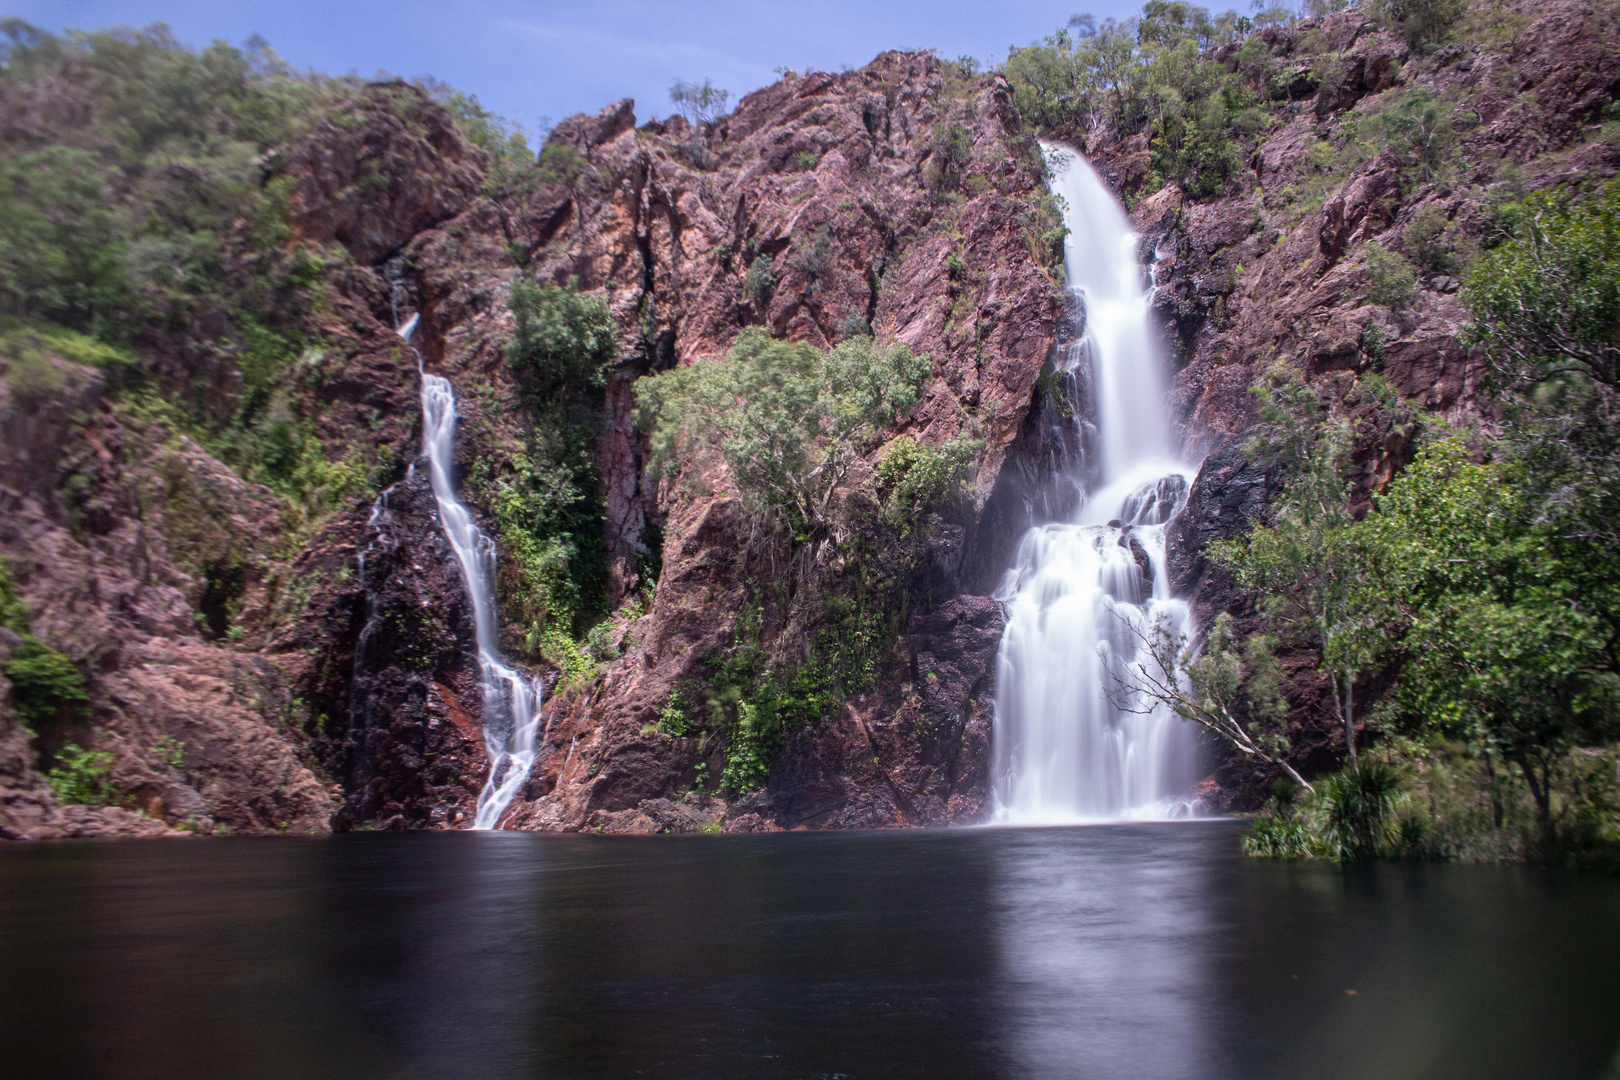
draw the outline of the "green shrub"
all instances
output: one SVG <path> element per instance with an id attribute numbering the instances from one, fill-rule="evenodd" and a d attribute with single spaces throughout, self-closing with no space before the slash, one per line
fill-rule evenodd
<path id="1" fill-rule="evenodd" d="M 159 761 L 177 769 L 183 764 L 186 750 L 186 745 L 184 741 L 167 734 L 160 737 L 154 745 L 154 752 Z"/>
<path id="2" fill-rule="evenodd" d="M 1413 301 L 1416 279 L 1410 264 L 1401 256 L 1377 245 L 1369 244 L 1365 250 L 1364 257 L 1368 281 L 1367 299 L 1372 303 L 1394 310 L 1405 308 Z"/>
<path id="3" fill-rule="evenodd" d="M 112 805 L 114 800 L 107 781 L 114 756 L 108 752 L 86 750 L 71 742 L 63 746 L 57 755 L 57 764 L 47 772 L 46 779 L 59 804 L 78 804 L 92 806 Z"/>
<path id="4" fill-rule="evenodd" d="M 1362 329 L 1358 335 L 1358 346 L 1365 357 L 1375 365 L 1382 363 L 1385 358 L 1385 335 L 1380 325 L 1375 322 L 1368 322 Z"/>
<path id="5" fill-rule="evenodd" d="M 1421 268 L 1433 274 L 1455 274 L 1458 269 L 1455 253 L 1445 239 L 1448 222 L 1443 212 L 1431 202 L 1421 208 L 1402 234 L 1403 246 L 1411 259 Z"/>
<path id="6" fill-rule="evenodd" d="M 65 710 L 80 710 L 89 703 L 85 677 L 66 655 L 41 643 L 30 634 L 25 634 L 19 644 L 13 647 L 11 655 L 4 668 L 7 679 L 11 682 L 11 700 L 20 719 L 27 725 L 37 729 L 41 724 L 56 719 Z"/>
<path id="7" fill-rule="evenodd" d="M 961 496 L 964 482 L 974 459 L 983 446 L 983 441 L 959 435 L 936 449 L 914 438 L 902 437 L 891 441 L 878 465 L 876 476 L 880 488 L 887 489 L 895 517 L 906 524 L 929 507 L 947 504 Z"/>
<path id="8" fill-rule="evenodd" d="M 841 338 L 847 338 L 863 336 L 870 336 L 871 332 L 870 324 L 864 314 L 855 306 L 846 305 L 842 308 L 840 318 L 835 328 L 835 333 Z"/>
<path id="9" fill-rule="evenodd" d="M 661 710 L 657 724 L 658 730 L 672 738 L 680 738 L 685 736 L 689 731 L 684 701 L 679 691 L 672 691 Z"/>
<path id="10" fill-rule="evenodd" d="M 606 387 L 606 371 L 618 358 L 612 316 L 602 298 L 579 294 L 575 278 L 565 286 L 541 285 L 521 279 L 513 283 L 509 304 L 515 323 L 514 335 L 504 348 L 508 361 L 527 394 L 539 401 L 547 401 L 563 389 L 592 391 Z"/>
<path id="11" fill-rule="evenodd" d="M 741 290 L 742 296 L 762 312 L 768 306 L 777 286 L 777 280 L 773 273 L 773 262 L 769 256 L 761 254 L 754 260 L 742 281 Z"/>
<path id="12" fill-rule="evenodd" d="M 592 659 L 598 664 L 610 662 L 620 656 L 620 650 L 614 639 L 614 626 L 609 620 L 603 620 L 591 628 L 586 634 L 584 644 Z"/>
<path id="13" fill-rule="evenodd" d="M 1268 810 L 1255 818 L 1248 833 L 1241 840 L 1243 853 L 1251 857 L 1292 859 L 1312 857 L 1317 849 L 1317 842 L 1304 821 L 1297 817 L 1279 815 Z"/>
<path id="14" fill-rule="evenodd" d="M 813 289 L 820 278 L 830 267 L 832 239 L 828 227 L 824 226 L 815 231 L 806 242 L 796 243 L 794 253 L 787 259 L 789 267 L 803 277 L 808 287 Z"/>
<path id="15" fill-rule="evenodd" d="M 1414 85 L 1403 93 L 1378 119 L 1391 149 L 1401 161 L 1404 169 L 1423 182 L 1431 181 L 1456 152 L 1457 138 L 1447 109 L 1425 87 Z"/>
<path id="16" fill-rule="evenodd" d="M 1321 833 L 1324 842 L 1344 862 L 1377 858 L 1386 851 L 1392 838 L 1391 832 L 1400 795 L 1400 776 L 1394 768 L 1382 762 L 1366 761 L 1359 768 L 1334 774 L 1322 781 L 1313 801 L 1322 818 Z"/>

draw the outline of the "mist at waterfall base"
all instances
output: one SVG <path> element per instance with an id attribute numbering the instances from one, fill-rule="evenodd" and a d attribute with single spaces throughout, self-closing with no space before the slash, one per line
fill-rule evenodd
<path id="1" fill-rule="evenodd" d="M 1620 879 L 1501 867 L 1284 864 L 1243 859 L 1237 822 L 1061 828 L 634 838 L 495 832 L 352 833 L 329 837 L 0 845 L 0 1074 L 19 1077 L 220 1078 L 619 1078 L 797 1080 L 814 1077 L 1030 1080 L 1224 1080 L 1240 1078 L 1597 1078 L 1620 1047 Z"/>
<path id="2" fill-rule="evenodd" d="M 542 694 L 537 683 L 502 662 L 499 653 L 493 585 L 495 548 L 456 497 L 453 472 L 456 411 L 453 389 L 448 379 L 420 371 L 423 426 L 423 452 L 444 533 L 454 553 L 472 605 L 483 698 L 483 734 L 491 771 L 480 792 L 472 829 L 495 829 L 535 763 Z M 419 318 L 414 314 L 397 331 L 408 343 Z"/>
<path id="3" fill-rule="evenodd" d="M 1028 531 L 997 595 L 1008 611 L 998 663 L 993 775 L 996 821 L 1025 824 L 1164 819 L 1191 815 L 1196 805 L 1186 796 L 1197 776 L 1197 742 L 1187 722 L 1131 692 L 1129 668 L 1149 661 L 1144 646 L 1161 627 L 1176 635 L 1187 629 L 1187 606 L 1171 597 L 1164 553 L 1164 526 L 1181 508 L 1196 468 L 1179 460 L 1172 448 L 1163 373 L 1136 236 L 1117 201 L 1087 162 L 1073 151 L 1043 144 L 1066 225 L 1065 270 L 1072 311 L 1081 327 L 1060 350 L 1057 371 L 1066 425 L 1056 443 L 1067 451 L 1056 479 L 1067 488 L 1062 520 L 1038 523 Z"/>

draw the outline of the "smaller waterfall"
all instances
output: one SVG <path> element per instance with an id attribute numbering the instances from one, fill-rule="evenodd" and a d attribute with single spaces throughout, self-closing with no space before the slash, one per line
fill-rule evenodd
<path id="1" fill-rule="evenodd" d="M 482 684 L 484 741 L 492 769 L 480 793 L 473 830 L 494 829 L 528 775 L 537 753 L 537 730 L 542 712 L 539 685 L 503 663 L 499 656 L 493 593 L 495 548 L 455 496 L 452 470 L 456 410 L 453 389 L 448 379 L 422 372 L 423 452 L 429 464 L 430 478 L 444 532 L 456 556 L 472 605 Z M 407 341 L 416 324 L 415 315 L 398 331 Z"/>

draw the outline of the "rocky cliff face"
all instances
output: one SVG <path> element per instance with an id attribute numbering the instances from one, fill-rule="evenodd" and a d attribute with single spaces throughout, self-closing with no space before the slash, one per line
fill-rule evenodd
<path id="1" fill-rule="evenodd" d="M 155 416 L 137 415 L 91 371 L 59 362 L 79 389 L 59 394 L 40 422 L 11 409 L 5 495 L 15 507 L 0 542 L 40 636 L 94 672 L 91 708 L 35 742 L 78 742 L 114 753 L 111 786 L 127 807 L 62 811 L 34 771 L 54 748 L 13 739 L 12 833 L 174 828 L 258 830 L 455 826 L 466 821 L 486 767 L 467 606 L 423 479 L 409 468 L 419 441 L 416 358 L 391 330 L 407 312 L 419 313 L 421 359 L 458 388 L 458 471 L 498 478 L 523 443 L 502 346 L 512 331 L 505 299 L 519 260 L 538 281 L 569 281 L 609 299 L 623 348 L 596 451 L 604 488 L 611 603 L 649 596 L 648 610 L 616 618 L 624 655 L 548 701 L 542 754 L 510 819 L 516 827 L 629 829 L 926 823 L 972 818 L 985 802 L 986 692 L 1000 626 L 994 603 L 960 595 L 964 579 L 989 580 L 997 543 L 980 512 L 1026 413 L 1060 310 L 1047 223 L 1031 214 L 1039 168 L 999 87 L 954 75 L 929 56 L 894 53 L 855 73 L 793 77 L 748 97 L 712 130 L 697 132 L 678 119 L 636 128 L 630 102 L 560 124 L 550 138 L 580 155 L 578 175 L 513 191 L 485 185 L 491 164 L 432 104 L 401 83 L 370 87 L 350 112 L 272 156 L 268 178 L 289 189 L 289 247 L 318 254 L 323 278 L 302 319 L 321 343 L 282 384 L 294 411 L 311 419 L 329 462 L 375 461 L 387 490 L 322 520 L 282 521 L 270 492 L 250 486 Z M 729 495 L 648 481 L 633 415 L 633 379 L 651 370 L 720 357 L 748 324 L 824 346 L 866 325 L 933 358 L 935 371 L 905 430 L 935 444 L 968 429 L 985 440 L 976 494 L 948 520 L 934 515 L 902 537 L 875 505 L 850 510 L 865 549 L 882 552 L 880 575 L 905 595 L 884 679 L 783 752 L 767 791 L 733 806 L 706 794 L 723 766 L 718 744 L 647 731 L 675 689 L 732 649 L 763 558 Z M 173 369 L 208 370 L 229 406 L 231 357 L 172 336 Z M 807 587 L 844 590 L 848 556 L 831 549 L 812 555 Z M 934 157 L 945 124 L 970 132 L 971 151 L 944 170 Z M 768 269 L 769 293 L 741 287 L 750 268 Z M 807 642 L 817 631 L 814 613 L 793 631 Z"/>
<path id="2" fill-rule="evenodd" d="M 309 517 L 251 485 L 103 374 L 53 356 L 45 390 L 0 383 L 0 546 L 37 634 L 92 676 L 89 708 L 64 711 L 32 741 L 11 717 L 0 718 L 0 827 L 9 837 L 190 830 L 282 831 L 463 826 L 487 771 L 468 604 L 415 459 L 420 441 L 417 357 L 392 328 L 418 312 L 420 361 L 456 385 L 461 491 L 493 536 L 490 499 L 523 450 L 523 419 L 502 349 L 513 328 L 506 300 L 518 271 L 606 298 L 622 345 L 594 452 L 602 478 L 614 657 L 566 680 L 508 626 L 508 656 L 531 665 L 548 689 L 540 756 L 506 823 L 515 828 L 629 831 L 896 826 L 975 821 L 987 811 L 990 704 L 1002 612 L 989 596 L 1029 521 L 1057 509 L 1047 480 L 1067 449 L 1043 365 L 1067 327 L 1032 145 L 997 77 L 970 77 L 926 54 L 887 53 L 859 72 L 785 77 L 704 130 L 677 119 L 637 127 L 630 101 L 558 124 L 549 140 L 576 153 L 580 169 L 511 185 L 436 105 L 403 83 L 366 87 L 346 114 L 269 157 L 266 178 L 288 193 L 288 248 L 319 257 L 319 284 L 286 300 L 313 347 L 280 377 L 278 401 L 303 420 L 329 466 L 369 470 L 374 487 Z M 1620 170 L 1620 151 L 1595 128 L 1620 91 L 1615 34 L 1591 34 L 1580 4 L 1525 8 L 1513 40 L 1422 55 L 1354 12 L 1263 34 L 1275 58 L 1300 75 L 1273 110 L 1280 122 L 1220 197 L 1194 203 L 1173 187 L 1147 192 L 1145 141 L 1101 132 L 1086 149 L 1133 206 L 1177 369 L 1173 405 L 1187 445 L 1207 457 L 1169 544 L 1176 585 L 1204 619 L 1223 609 L 1252 620 L 1250 603 L 1201 552 L 1261 519 L 1279 478 L 1246 461 L 1236 444 L 1253 419 L 1246 389 L 1259 366 L 1287 358 L 1325 381 L 1377 370 L 1417 409 L 1455 420 L 1472 415 L 1480 369 L 1458 337 L 1465 318 L 1452 275 L 1426 271 L 1408 304 L 1369 303 L 1367 244 L 1396 249 L 1425 207 L 1441 213 L 1457 246 L 1483 239 L 1497 195 Z M 970 497 L 902 528 L 856 483 L 830 542 L 803 551 L 754 534 L 726 488 L 651 481 L 632 409 L 638 376 L 722 357 L 741 328 L 827 346 L 863 326 L 931 357 L 934 371 L 902 432 L 936 445 L 963 432 L 984 440 Z M 786 741 L 761 791 L 728 800 L 715 794 L 724 744 L 659 722 L 674 699 L 700 709 L 703 689 L 747 641 L 774 658 L 801 663 L 849 609 L 889 601 L 868 684 Z M 1469 166 L 1455 182 L 1417 179 L 1389 154 L 1341 155 L 1350 126 L 1417 84 L 1444 103 Z M 148 336 L 155 363 L 230 403 L 241 378 L 202 324 Z M 67 741 L 110 751 L 118 807 L 59 807 L 38 772 Z M 1295 754 L 1303 768 L 1330 768 L 1341 751 L 1310 656 L 1289 658 Z M 1411 417 L 1367 405 L 1356 412 L 1362 488 L 1375 491 L 1411 452 Z M 1250 805 L 1269 778 L 1220 764 L 1213 800 Z M 751 269 L 768 275 L 774 288 L 746 287 Z"/>
<path id="3" fill-rule="evenodd" d="M 1253 602 L 1202 555 L 1210 539 L 1234 537 L 1267 516 L 1267 497 L 1282 481 L 1243 458 L 1238 445 L 1254 414 L 1245 389 L 1259 369 L 1283 359 L 1339 392 L 1356 427 L 1356 487 L 1363 506 L 1412 455 L 1417 417 L 1463 425 L 1478 416 L 1482 359 L 1468 347 L 1455 267 L 1426 262 L 1412 227 L 1423 216 L 1444 223 L 1444 238 L 1457 261 L 1499 235 L 1495 209 L 1529 191 L 1614 176 L 1620 169 L 1620 141 L 1602 123 L 1620 92 L 1620 60 L 1614 12 L 1596 5 L 1504 5 L 1500 40 L 1448 46 L 1425 56 L 1357 10 L 1264 32 L 1279 66 L 1302 75 L 1274 129 L 1221 199 L 1191 205 L 1174 188 L 1147 195 L 1133 207 L 1161 287 L 1156 304 L 1181 360 L 1172 395 L 1186 442 L 1209 451 L 1184 513 L 1171 527 L 1167 545 L 1174 586 L 1205 624 L 1223 610 L 1254 626 Z M 1415 89 L 1436 101 L 1439 124 L 1457 140 L 1442 159 L 1458 164 L 1430 179 L 1388 146 L 1345 154 L 1361 127 Z M 1285 657 L 1295 763 L 1308 773 L 1334 767 L 1344 749 L 1327 686 L 1315 668 L 1315 654 Z M 1416 287 L 1403 303 L 1374 302 L 1367 253 L 1376 246 L 1398 253 L 1415 265 Z M 1227 762 L 1217 771 L 1219 804 L 1248 808 L 1262 799 L 1272 776 Z M 1392 411 L 1355 395 L 1353 374 L 1381 374 L 1406 404 Z M 1144 148 L 1126 141 L 1102 151 L 1123 187 L 1142 166 Z M 1373 702 L 1380 687 L 1368 678 L 1357 695 Z"/>
<path id="4" fill-rule="evenodd" d="M 974 818 L 985 806 L 988 685 L 1001 621 L 993 603 L 957 595 L 981 563 L 998 558 L 983 506 L 1023 421 L 1057 321 L 1060 298 L 1028 206 L 1040 180 L 1003 91 L 990 83 L 955 79 L 930 56 L 887 54 L 859 73 L 791 78 L 750 96 L 703 137 L 678 120 L 634 130 L 626 103 L 555 131 L 597 170 L 595 186 L 528 216 L 558 226 L 534 255 L 540 277 L 604 286 L 633 350 L 609 393 L 612 424 L 601 440 L 614 597 L 638 587 L 648 537 L 661 534 L 660 573 L 650 610 L 629 630 L 634 645 L 589 688 L 549 706 L 540 764 L 511 820 L 518 828 L 692 829 L 703 815 L 739 828 L 943 823 Z M 860 544 L 879 555 L 875 573 L 912 596 L 880 686 L 789 741 L 764 791 L 727 807 L 708 799 L 700 816 L 678 799 L 725 764 L 719 744 L 650 729 L 680 685 L 705 683 L 713 658 L 733 651 L 770 544 L 749 534 L 732 496 L 648 485 L 628 405 L 630 380 L 640 373 L 721 356 L 741 326 L 766 325 L 773 334 L 825 346 L 847 335 L 852 321 L 931 356 L 936 370 L 904 430 L 935 445 L 971 428 L 987 443 L 974 503 L 957 522 L 936 518 L 904 537 L 873 508 L 852 510 Z M 843 543 L 812 553 L 806 588 L 836 594 L 849 588 Z M 936 154 L 940 129 L 955 122 L 972 132 L 971 160 L 956 177 L 941 177 Z M 818 633 L 818 624 L 785 626 L 786 611 L 771 608 L 762 632 L 788 653 Z M 747 271 L 768 266 L 777 286 L 767 298 L 741 289 Z M 434 318 L 452 318 L 472 305 L 451 292 Z"/>

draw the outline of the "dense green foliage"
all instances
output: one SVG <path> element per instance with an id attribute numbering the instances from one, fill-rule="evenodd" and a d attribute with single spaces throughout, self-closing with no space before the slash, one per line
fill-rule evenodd
<path id="1" fill-rule="evenodd" d="M 309 324 L 326 266 L 319 253 L 287 246 L 290 180 L 270 173 L 265 155 L 313 127 L 337 104 L 358 92 L 360 83 L 295 73 L 259 43 L 243 51 L 217 43 L 197 53 L 180 46 L 164 28 L 53 36 L 11 19 L 0 28 L 0 95 L 19 106 L 0 130 L 0 305 L 49 351 L 80 362 L 96 362 L 62 327 L 94 338 L 121 405 L 192 435 L 249 478 L 270 484 L 301 515 L 317 514 L 372 487 L 374 461 L 330 460 L 316 434 L 318 418 L 303 401 L 303 384 L 320 379 L 322 355 Z M 153 351 L 175 356 L 155 382 L 141 357 Z M 49 371 L 24 357 L 23 374 L 50 394 Z M 186 350 L 168 346 L 205 325 L 212 335 Z M 205 393 L 229 373 L 239 377 L 237 394 Z"/>
<path id="2" fill-rule="evenodd" d="M 0 94 L 14 101 L 28 100 L 30 85 L 66 83 L 72 90 L 40 106 L 60 112 L 0 129 L 0 293 L 9 314 L 44 318 L 101 336 L 132 336 L 150 319 L 176 323 L 233 299 L 221 241 L 242 220 L 264 247 L 283 240 L 286 190 L 265 184 L 260 154 L 306 130 L 344 85 L 296 74 L 261 45 L 244 52 L 218 43 L 198 53 L 183 48 L 162 28 L 55 37 L 12 19 L 0 26 Z"/>
<path id="3" fill-rule="evenodd" d="M 741 332 L 728 360 L 688 365 L 642 380 L 637 387 L 640 422 L 649 433 L 652 474 L 678 471 L 695 480 L 717 465 L 723 465 L 748 510 L 771 528 L 806 536 L 824 531 L 834 496 L 853 466 L 887 428 L 916 402 L 932 364 L 902 344 L 880 346 L 868 337 L 854 337 L 824 352 L 808 344 L 774 340 L 763 328 L 748 328 Z"/>
<path id="4" fill-rule="evenodd" d="M 13 19 L 0 24 L 0 96 L 9 103 L 0 132 L 0 315 L 8 353 L 53 353 L 108 370 L 116 402 L 127 417 L 187 433 L 250 480 L 266 483 L 285 499 L 295 525 L 373 491 L 390 464 L 387 453 L 352 444 L 341 456 L 322 439 L 321 386 L 331 366 L 319 330 L 324 280 L 341 269 L 341 253 L 292 243 L 288 218 L 294 178 L 278 173 L 276 151 L 329 119 L 342 129 L 354 124 L 346 113 L 362 102 L 386 99 L 393 112 L 408 124 L 420 120 L 425 103 L 413 88 L 294 71 L 257 40 L 240 50 L 218 42 L 198 52 L 181 46 L 164 26 L 54 36 Z M 521 135 L 471 98 L 429 79 L 425 91 L 451 111 L 467 138 L 491 153 L 497 166 L 533 161 Z M 44 362 L 22 356 L 7 378 L 26 393 L 49 397 L 61 383 Z M 18 344 L 19 327 L 34 340 Z"/>
<path id="5" fill-rule="evenodd" d="M 494 481 L 488 499 L 497 519 L 501 552 L 500 581 L 504 612 L 524 626 L 529 647 L 562 664 L 575 653 L 569 640 L 583 636 L 589 624 L 605 613 L 606 578 L 601 483 L 589 449 L 599 430 L 607 370 L 619 359 L 612 318 L 603 299 L 581 295 L 572 281 L 565 286 L 539 285 L 521 279 L 514 283 L 510 299 L 516 330 L 505 351 L 529 418 L 526 451 L 513 456 L 511 474 Z"/>
<path id="6" fill-rule="evenodd" d="M 104 751 L 86 750 L 71 742 L 64 745 L 57 755 L 57 764 L 48 771 L 46 779 L 59 804 L 78 804 L 96 806 L 113 804 L 114 794 L 107 781 L 114 755 Z"/>
<path id="7" fill-rule="evenodd" d="M 963 482 L 978 453 L 983 447 L 983 441 L 960 435 L 935 448 L 912 437 L 903 437 L 890 441 L 877 468 L 876 478 L 880 488 L 887 490 L 894 520 L 904 532 L 921 513 L 930 508 L 950 503 L 961 496 Z"/>
<path id="8" fill-rule="evenodd" d="M 7 566 L 0 560 L 0 626 L 15 633 L 22 640 L 13 646 L 4 665 L 4 673 L 11 685 L 10 699 L 17 716 L 24 724 L 34 728 L 59 718 L 63 713 L 76 711 L 88 704 L 87 680 L 67 656 L 41 643 L 31 632 L 31 617 L 27 606 L 17 595 Z"/>
<path id="9" fill-rule="evenodd" d="M 1465 300 L 1478 317 L 1476 339 L 1488 349 L 1496 369 L 1509 387 L 1521 389 L 1567 373 L 1576 373 L 1612 390 L 1620 390 L 1620 183 L 1612 183 L 1600 194 L 1574 204 L 1565 192 L 1538 193 L 1524 200 L 1517 212 L 1517 239 L 1483 255 L 1466 283 Z"/>
<path id="10" fill-rule="evenodd" d="M 1264 106 L 1272 62 L 1268 48 L 1243 47 L 1234 72 L 1210 56 L 1213 45 L 1240 40 L 1252 27 L 1251 21 L 1230 12 L 1212 19 L 1206 10 L 1177 0 L 1149 0 L 1140 18 L 1120 22 L 1079 17 L 1038 45 L 1012 49 L 1002 69 L 1013 88 L 1015 104 L 1038 135 L 1074 140 L 1082 149 L 1093 134 L 1147 132 L 1153 171 L 1142 187 L 1151 192 L 1167 181 L 1179 183 L 1194 199 L 1220 195 L 1229 176 L 1241 166 L 1243 145 L 1271 124 Z"/>
<path id="11" fill-rule="evenodd" d="M 11 686 L 11 699 L 19 718 L 31 728 L 56 719 L 64 710 L 82 709 L 89 701 L 84 676 L 65 655 L 44 645 L 30 634 L 14 647 L 4 669 Z"/>

